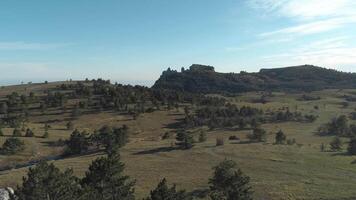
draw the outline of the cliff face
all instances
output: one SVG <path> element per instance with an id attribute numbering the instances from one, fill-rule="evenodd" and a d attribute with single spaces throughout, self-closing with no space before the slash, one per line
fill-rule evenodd
<path id="1" fill-rule="evenodd" d="M 290 67 L 273 69 L 262 69 L 257 73 L 249 73 L 245 72 L 237 73 L 222 73 L 216 72 L 212 66 L 196 65 L 197 64 L 191 66 L 187 71 L 183 69 L 179 72 L 170 69 L 164 71 L 153 87 L 157 89 L 168 89 L 199 93 L 225 93 L 223 92 L 236 93 L 250 91 L 257 91 L 261 90 L 268 91 L 310 91 L 331 88 L 356 88 L 356 74 L 340 72 L 334 70 L 308 65 Z"/>

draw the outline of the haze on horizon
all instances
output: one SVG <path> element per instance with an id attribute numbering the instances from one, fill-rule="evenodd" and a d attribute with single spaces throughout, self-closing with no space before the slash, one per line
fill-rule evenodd
<path id="1" fill-rule="evenodd" d="M 177 69 L 189 66 L 194 63 L 213 65 L 219 72 L 257 71 L 261 68 L 268 68 L 310 64 L 350 72 L 356 72 L 356 2 L 352 0 L 329 0 L 327 4 L 322 0 L 245 0 L 237 1 L 231 0 L 217 1 L 213 0 L 175 1 L 156 0 L 152 1 L 124 0 L 90 1 L 83 0 L 73 1 L 68 0 L 56 1 L 37 0 L 29 1 L 15 1 L 5 0 L 0 2 L 0 64 L 1 76 L 0 85 L 31 81 L 58 80 L 93 78 L 102 78 L 125 83 L 151 85 L 168 66 Z"/>

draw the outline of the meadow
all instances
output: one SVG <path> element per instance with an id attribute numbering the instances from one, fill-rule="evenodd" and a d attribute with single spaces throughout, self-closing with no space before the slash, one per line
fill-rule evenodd
<path id="1" fill-rule="evenodd" d="M 298 100 L 304 93 L 292 93 L 274 92 L 267 97 L 267 103 L 257 103 L 253 100 L 262 96 L 261 92 L 242 93 L 234 97 L 225 97 L 229 102 L 240 107 L 246 105 L 267 111 L 278 110 L 284 107 L 307 114 L 314 114 L 319 116 L 317 120 L 312 123 L 293 122 L 273 123 L 268 123 L 261 125 L 267 132 L 267 141 L 262 143 L 250 143 L 246 137 L 252 130 L 222 129 L 211 130 L 206 127 L 195 128 L 188 130 L 197 136 L 200 129 L 207 130 L 207 142 L 197 143 L 191 150 L 174 149 L 175 136 L 162 140 L 162 136 L 167 132 L 174 132 L 174 124 L 184 118 L 184 110 L 182 106 L 177 109 L 167 110 L 163 108 L 157 111 L 141 114 L 135 119 L 127 115 L 121 115 L 115 112 L 107 111 L 83 114 L 72 121 L 76 129 L 92 132 L 104 125 L 119 126 L 125 124 L 129 127 L 130 135 L 130 142 L 119 151 L 126 166 L 125 171 L 131 178 L 137 180 L 135 188 L 138 199 L 143 198 L 156 186 L 160 179 L 165 178 L 171 183 L 176 183 L 178 188 L 184 189 L 195 194 L 204 196 L 208 187 L 208 180 L 212 173 L 212 167 L 225 159 L 231 159 L 237 162 L 239 166 L 246 175 L 250 176 L 255 199 L 347 199 L 356 199 L 356 157 L 345 154 L 348 138 L 342 138 L 344 143 L 342 152 L 321 152 L 320 147 L 322 143 L 329 144 L 333 137 L 316 135 L 319 126 L 328 122 L 334 117 L 342 115 L 348 115 L 356 109 L 356 103 L 349 102 L 347 106 L 343 105 L 345 95 L 355 94 L 356 90 L 323 90 L 309 93 L 308 95 L 319 96 L 320 100 L 304 101 Z M 0 171 L 0 187 L 10 186 L 15 187 L 22 182 L 22 177 L 26 174 L 28 167 L 13 167 L 20 163 L 26 163 L 43 158 L 55 158 L 61 154 L 63 147 L 52 145 L 60 139 L 66 140 L 72 131 L 66 129 L 66 124 L 70 117 L 70 112 L 59 112 L 55 109 L 49 109 L 44 115 L 34 112 L 25 125 L 33 130 L 36 137 L 25 138 L 26 150 L 15 155 L 0 155 L 0 166 L 12 168 Z M 103 156 L 102 152 L 90 154 L 67 157 L 52 161 L 61 169 L 72 168 L 77 176 L 83 176 L 92 160 L 99 156 Z M 14 91 L 27 94 L 31 91 L 40 96 L 44 90 L 55 87 L 58 83 L 38 84 L 3 87 L 0 90 L 0 99 Z M 283 130 L 287 137 L 296 139 L 296 145 L 274 145 L 275 133 L 279 130 Z M 12 134 L 13 128 L 3 128 L 4 137 L 0 137 L 0 145 Z M 50 125 L 49 138 L 42 138 L 44 131 L 44 121 Z M 216 137 L 223 137 L 225 142 L 223 146 L 216 146 Z M 237 136 L 240 141 L 231 141 L 227 139 L 232 135 Z M 68 101 L 68 108 L 76 102 Z M 356 123 L 350 119 L 350 123 Z"/>

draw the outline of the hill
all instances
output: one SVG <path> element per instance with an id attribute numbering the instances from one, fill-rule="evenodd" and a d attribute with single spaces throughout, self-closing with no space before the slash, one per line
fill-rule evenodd
<path id="1" fill-rule="evenodd" d="M 271 69 L 262 69 L 257 73 L 249 73 L 245 72 L 235 73 L 223 73 L 215 72 L 214 67 L 202 65 L 193 64 L 189 69 L 178 72 L 169 68 L 163 72 L 159 79 L 155 83 L 153 88 L 158 89 L 171 89 L 180 91 L 206 93 L 237 93 L 253 91 L 314 91 L 324 89 L 341 89 L 354 88 L 356 85 L 356 74 L 341 72 L 334 70 L 310 65 L 306 65 Z"/>

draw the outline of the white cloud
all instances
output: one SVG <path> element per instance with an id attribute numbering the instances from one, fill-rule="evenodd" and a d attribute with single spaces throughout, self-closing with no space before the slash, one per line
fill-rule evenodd
<path id="1" fill-rule="evenodd" d="M 298 24 L 268 32 L 260 34 L 260 36 L 287 35 L 294 35 L 292 36 L 315 34 L 329 31 L 344 27 L 347 25 L 356 23 L 356 0 L 248 0 L 248 5 L 257 10 L 271 16 L 288 18 Z"/>
<path id="2" fill-rule="evenodd" d="M 356 66 L 356 47 L 350 47 L 347 42 L 349 38 L 345 37 L 339 37 L 335 38 L 327 39 L 310 43 L 311 44 L 301 46 L 295 49 L 285 53 L 272 55 L 267 56 L 263 57 L 263 62 L 270 65 L 285 66 L 292 65 L 309 64 L 313 64 L 321 66 L 330 67 L 341 70 L 349 70 Z M 348 65 L 348 69 L 344 68 Z"/>
<path id="3" fill-rule="evenodd" d="M 54 49 L 63 47 L 71 45 L 70 43 L 29 43 L 18 41 L 16 42 L 0 42 L 0 50 L 43 50 Z"/>
<path id="4" fill-rule="evenodd" d="M 343 27 L 344 25 L 356 23 L 356 16 L 351 16 L 349 17 L 344 17 L 334 18 L 307 23 L 302 24 L 285 28 L 274 31 L 262 33 L 260 36 L 265 37 L 277 35 L 306 35 L 320 33 L 332 30 L 338 28 Z"/>

